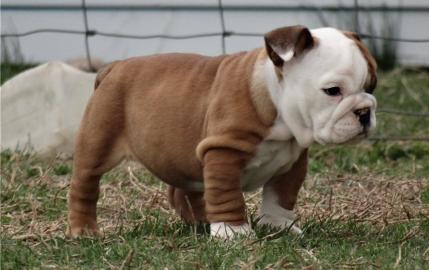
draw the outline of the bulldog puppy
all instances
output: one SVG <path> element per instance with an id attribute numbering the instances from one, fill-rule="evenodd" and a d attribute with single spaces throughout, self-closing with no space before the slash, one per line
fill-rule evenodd
<path id="1" fill-rule="evenodd" d="M 98 74 L 93 95 L 86 109 L 77 138 L 74 156 L 74 167 L 69 194 L 69 235 L 78 236 L 85 232 L 98 234 L 96 211 L 100 177 L 127 157 L 138 160 L 151 172 L 169 185 L 169 198 L 172 205 L 185 220 L 191 222 L 209 222 L 212 236 L 228 237 L 250 232 L 243 192 L 263 187 L 260 223 L 280 227 L 291 226 L 295 218 L 293 211 L 298 192 L 306 175 L 307 149 L 312 143 L 327 144 L 339 144 L 363 139 L 376 124 L 375 116 L 376 100 L 371 94 L 376 85 L 376 63 L 356 35 L 331 28 L 310 30 L 302 26 L 292 26 L 273 30 L 265 35 L 265 46 L 252 51 L 214 57 L 191 54 L 167 54 L 139 57 L 113 63 Z M 292 230 L 299 233 L 300 229 L 292 225 Z"/>

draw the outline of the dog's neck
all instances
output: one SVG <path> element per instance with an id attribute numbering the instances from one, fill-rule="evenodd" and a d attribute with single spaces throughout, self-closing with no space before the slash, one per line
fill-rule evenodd
<path id="1" fill-rule="evenodd" d="M 271 106 L 273 106 L 276 113 L 273 119 L 271 128 L 267 139 L 271 140 L 286 141 L 295 139 L 301 148 L 307 148 L 314 142 L 310 119 L 304 119 L 302 113 L 296 108 L 289 106 L 284 102 L 288 100 L 287 94 L 288 90 L 287 88 L 288 84 L 287 78 L 281 75 L 279 69 L 278 71 L 268 57 L 259 57 L 255 65 L 254 80 L 258 82 L 258 85 L 267 91 L 269 95 Z"/>

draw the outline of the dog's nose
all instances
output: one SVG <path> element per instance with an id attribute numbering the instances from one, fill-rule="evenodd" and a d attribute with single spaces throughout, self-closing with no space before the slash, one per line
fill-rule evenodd
<path id="1" fill-rule="evenodd" d="M 360 123 L 364 126 L 369 126 L 370 122 L 370 109 L 369 107 L 365 107 L 354 111 L 354 113 L 359 119 Z"/>

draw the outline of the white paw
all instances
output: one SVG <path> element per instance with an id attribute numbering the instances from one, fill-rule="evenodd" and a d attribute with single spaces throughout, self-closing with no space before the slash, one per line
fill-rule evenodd
<path id="1" fill-rule="evenodd" d="M 219 223 L 214 223 L 210 224 L 210 230 L 211 236 L 220 237 L 220 238 L 229 239 L 236 237 L 234 236 L 244 235 L 248 235 L 252 233 L 252 230 L 248 224 L 236 225 L 230 225 L 223 222 L 217 222 Z"/>
<path id="2" fill-rule="evenodd" d="M 263 214 L 261 218 L 258 223 L 260 225 L 268 225 L 272 227 L 277 227 L 283 229 L 289 229 L 290 232 L 294 233 L 299 235 L 302 234 L 302 231 L 298 226 L 294 225 L 295 215 L 291 210 L 290 213 L 289 217 L 274 216 L 269 214 Z"/>
<path id="3" fill-rule="evenodd" d="M 291 232 L 300 235 L 302 234 L 302 230 L 294 224 L 296 217 L 295 213 L 291 210 L 286 209 L 280 206 L 278 202 L 277 194 L 273 191 L 271 187 L 264 187 L 263 192 L 263 198 L 261 207 L 260 212 L 260 219 L 258 224 L 263 225 L 268 225 L 273 227 L 277 227 L 281 229 L 287 229 Z"/>

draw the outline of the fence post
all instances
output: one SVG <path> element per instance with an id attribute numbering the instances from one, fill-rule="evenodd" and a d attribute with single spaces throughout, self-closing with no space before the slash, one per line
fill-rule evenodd
<path id="1" fill-rule="evenodd" d="M 87 13 L 86 0 L 82 0 L 82 8 L 83 16 L 85 31 L 85 39 L 84 37 L 86 54 L 87 61 L 89 68 L 92 72 L 95 72 L 96 70 L 92 64 L 90 51 L 89 44 L 89 36 L 94 35 L 94 33 L 90 31 L 89 32 Z"/>
<path id="2" fill-rule="evenodd" d="M 222 0 L 218 0 L 218 4 L 220 20 L 221 24 L 222 32 L 221 40 L 222 44 L 222 53 L 225 54 L 226 52 L 225 38 L 227 33 L 226 32 L 225 26 L 224 13 L 222 2 Z"/>

